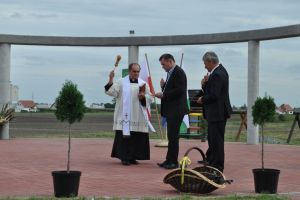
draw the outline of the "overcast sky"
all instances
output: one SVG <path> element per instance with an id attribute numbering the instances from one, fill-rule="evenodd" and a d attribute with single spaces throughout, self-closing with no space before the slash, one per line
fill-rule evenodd
<path id="1" fill-rule="evenodd" d="M 300 24 L 300 0 L 256 0 L 252 1 L 230 0 L 222 1 L 212 0 L 208 1 L 196 0 L 183 1 L 179 0 L 67 0 L 0 0 L 0 34 L 42 35 L 61 36 L 129 36 L 129 30 L 135 30 L 135 36 L 170 35 L 195 34 L 229 32 L 273 27 Z M 12 46 L 11 65 L 11 83 L 19 86 L 19 99 L 33 99 L 37 102 L 53 103 L 61 87 L 65 80 L 71 80 L 77 84 L 87 103 L 111 102 L 111 97 L 105 96 L 103 87 L 107 81 L 109 71 L 113 69 L 114 60 L 117 53 L 123 56 L 115 78 L 121 78 L 121 68 L 127 68 L 128 49 L 124 47 L 60 47 L 38 46 Z M 144 60 L 145 53 L 147 53 L 155 89 L 159 90 L 159 80 L 166 77 L 166 73 L 162 69 L 158 61 L 160 55 L 167 52 L 173 54 L 177 62 L 180 63 L 181 54 L 185 53 L 183 61 L 186 71 L 189 89 L 199 89 L 200 81 L 206 72 L 201 59 L 206 50 L 215 51 L 219 56 L 221 62 L 228 70 L 230 77 L 230 96 L 232 104 L 238 106 L 247 103 L 247 43 L 230 44 L 178 46 L 152 47 L 140 47 L 140 63 Z M 277 104 L 288 103 L 292 106 L 300 107 L 300 37 L 269 41 L 261 41 L 260 46 L 260 95 L 268 94 L 274 97 Z"/>

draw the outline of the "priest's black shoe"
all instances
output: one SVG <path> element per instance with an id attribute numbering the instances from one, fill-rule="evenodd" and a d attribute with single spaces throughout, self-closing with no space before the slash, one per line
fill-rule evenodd
<path id="1" fill-rule="evenodd" d="M 164 168 L 165 165 L 168 164 L 167 161 L 165 161 L 161 163 L 157 163 L 158 166 Z"/>
<path id="2" fill-rule="evenodd" d="M 170 164 L 165 164 L 163 167 L 166 169 L 173 169 L 178 168 L 178 164 L 176 163 L 177 164 L 173 163 L 168 163 Z"/>
<path id="3" fill-rule="evenodd" d="M 136 165 L 140 163 L 139 162 L 135 160 L 129 160 L 129 163 L 132 164 Z"/>
<path id="4" fill-rule="evenodd" d="M 130 165 L 130 162 L 126 160 L 122 160 L 121 163 L 122 161 L 122 165 L 126 165 L 126 166 Z"/>

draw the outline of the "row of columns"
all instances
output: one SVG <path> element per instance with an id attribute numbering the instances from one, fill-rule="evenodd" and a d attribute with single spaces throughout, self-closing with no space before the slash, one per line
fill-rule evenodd
<path id="1" fill-rule="evenodd" d="M 252 107 L 255 101 L 259 94 L 259 41 L 248 41 L 248 85 L 247 110 L 247 122 L 248 126 L 247 133 L 247 144 L 258 144 L 258 127 L 253 124 L 252 111 Z M 10 44 L 0 44 L 0 103 L 1 109 L 4 104 L 9 103 L 10 99 L 10 54 L 11 50 Z M 128 46 L 128 63 L 138 63 L 139 51 L 139 46 Z M 0 139 L 9 139 L 9 122 L 3 126 L 0 126 Z"/>

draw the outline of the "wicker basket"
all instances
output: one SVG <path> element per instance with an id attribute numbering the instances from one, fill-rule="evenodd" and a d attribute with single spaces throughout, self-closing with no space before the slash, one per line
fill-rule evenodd
<path id="1" fill-rule="evenodd" d="M 199 151 L 204 161 L 205 160 L 205 156 L 202 150 L 196 147 L 191 147 L 193 148 L 188 149 L 180 163 L 180 168 L 175 169 L 166 175 L 164 179 L 164 183 L 172 185 L 177 191 L 187 193 L 193 193 L 206 194 L 211 192 L 219 188 L 226 188 L 226 183 L 230 184 L 233 180 L 226 180 L 225 175 L 217 169 L 213 167 L 206 165 L 192 169 L 185 168 L 190 162 L 189 158 L 187 157 L 190 151 L 194 149 Z"/>

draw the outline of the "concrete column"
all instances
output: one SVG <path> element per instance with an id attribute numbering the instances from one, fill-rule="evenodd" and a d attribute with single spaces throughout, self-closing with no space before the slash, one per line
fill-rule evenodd
<path id="1" fill-rule="evenodd" d="M 10 44 L 0 44 L 0 110 L 4 104 L 9 103 L 10 103 L 10 50 L 11 48 Z M 6 124 L 0 127 L 0 139 L 9 139 L 9 123 Z"/>
<path id="2" fill-rule="evenodd" d="M 253 106 L 256 99 L 259 95 L 259 41 L 249 41 L 248 44 L 248 87 L 247 108 L 247 143 L 250 144 L 258 144 L 259 140 L 259 131 L 258 127 L 253 124 L 252 110 L 252 106 Z"/>
<path id="3" fill-rule="evenodd" d="M 137 46 L 128 46 L 128 65 L 132 63 L 138 63 L 139 53 L 139 47 Z M 130 30 L 129 32 L 130 36 L 134 36 L 135 33 L 134 30 Z"/>
<path id="4" fill-rule="evenodd" d="M 137 46 L 129 46 L 128 49 L 128 64 L 133 63 L 138 63 L 139 53 L 139 47 Z"/>

